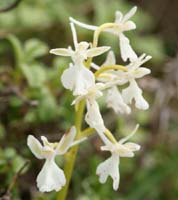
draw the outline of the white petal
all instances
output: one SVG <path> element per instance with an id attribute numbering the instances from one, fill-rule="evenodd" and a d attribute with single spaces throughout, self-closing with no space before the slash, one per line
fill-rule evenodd
<path id="1" fill-rule="evenodd" d="M 138 95 L 135 99 L 136 103 L 135 106 L 139 109 L 146 110 L 150 107 L 149 106 L 148 102 L 144 99 L 142 95 L 142 90 L 139 97 Z"/>
<path id="2" fill-rule="evenodd" d="M 134 73 L 133 76 L 134 74 L 134 78 L 140 78 L 146 75 L 151 73 L 151 70 L 147 68 L 141 67 L 139 68 L 137 68 Z"/>
<path id="3" fill-rule="evenodd" d="M 87 112 L 85 116 L 85 120 L 90 127 L 95 129 L 98 131 L 96 132 L 102 133 L 106 130 L 105 129 L 104 123 L 102 117 L 100 113 L 99 107 L 96 101 L 97 100 L 87 100 Z"/>
<path id="4" fill-rule="evenodd" d="M 99 70 L 100 68 L 101 67 L 96 64 L 92 62 L 91 65 L 92 68 L 96 70 Z"/>
<path id="5" fill-rule="evenodd" d="M 85 28 L 89 30 L 92 30 L 94 31 L 99 28 L 96 26 L 90 25 L 80 22 L 77 20 L 71 17 L 69 17 L 70 21 L 79 26 Z"/>
<path id="6" fill-rule="evenodd" d="M 47 146 L 51 146 L 49 145 L 53 143 L 50 143 L 46 137 L 45 136 L 41 136 L 41 139 L 44 147 Z"/>
<path id="7" fill-rule="evenodd" d="M 39 159 L 44 159 L 45 157 L 44 158 L 43 148 L 39 141 L 33 136 L 31 135 L 29 135 L 27 139 L 27 144 L 33 154 Z"/>
<path id="8" fill-rule="evenodd" d="M 74 45 L 76 50 L 78 44 L 77 37 L 77 35 L 75 27 L 73 23 L 70 23 L 72 33 Z"/>
<path id="9" fill-rule="evenodd" d="M 115 14 L 115 23 L 121 23 L 121 22 L 123 19 L 123 15 L 120 11 L 116 11 Z"/>
<path id="10" fill-rule="evenodd" d="M 134 153 L 128 148 L 123 145 L 124 144 L 120 145 L 118 142 L 117 147 L 115 151 L 115 153 L 121 157 L 130 157 L 128 158 L 134 157 Z"/>
<path id="11" fill-rule="evenodd" d="M 63 85 L 66 89 L 73 90 L 74 88 L 77 77 L 77 69 L 74 65 L 70 64 L 69 68 L 65 70 L 64 71 L 61 77 L 61 80 Z"/>
<path id="12" fill-rule="evenodd" d="M 109 88 L 107 95 L 106 101 L 107 103 L 107 107 L 109 107 L 113 109 L 116 113 L 120 113 L 119 112 L 123 114 L 123 113 L 128 114 L 132 111 L 131 110 L 129 106 L 125 103 L 118 89 L 116 88 L 118 87 L 114 87 L 110 89 Z"/>
<path id="13" fill-rule="evenodd" d="M 102 47 L 98 47 L 89 49 L 87 52 L 87 57 L 94 57 L 102 54 L 110 49 L 110 47 L 104 46 Z"/>
<path id="14" fill-rule="evenodd" d="M 123 27 L 123 31 L 127 31 L 136 29 L 136 24 L 135 23 L 131 21 L 126 21 L 128 22 L 124 23 Z"/>
<path id="15" fill-rule="evenodd" d="M 83 41 L 79 43 L 77 47 L 77 50 L 80 51 L 84 51 L 88 49 L 90 45 L 88 42 Z"/>
<path id="16" fill-rule="evenodd" d="M 73 91 L 73 95 L 81 95 L 86 94 L 88 88 L 89 88 L 94 84 L 95 80 L 95 78 L 92 72 L 84 66 L 76 66 L 70 65 L 70 67 L 63 72 L 61 79 L 62 83 L 65 88 L 70 90 Z"/>
<path id="17" fill-rule="evenodd" d="M 66 184 L 66 179 L 63 170 L 62 170 L 58 167 L 53 159 L 51 160 L 46 160 L 45 164 L 44 165 L 37 178 L 37 185 L 40 191 L 43 192 L 49 192 L 53 190 L 58 191 Z"/>
<path id="18" fill-rule="evenodd" d="M 137 131 L 139 127 L 139 124 L 137 124 L 134 129 L 129 135 L 125 137 L 118 141 L 120 142 L 117 143 L 122 144 L 124 143 L 132 137 L 133 137 L 133 136 Z"/>
<path id="19" fill-rule="evenodd" d="M 125 14 L 122 21 L 125 22 L 131 18 L 136 12 L 137 11 L 137 7 L 135 5 L 129 12 Z"/>
<path id="20" fill-rule="evenodd" d="M 127 67 L 129 70 L 129 68 L 132 69 L 137 69 L 138 68 L 153 57 L 149 56 L 146 56 L 146 54 L 142 54 L 142 55 L 137 58 L 137 59 L 130 63 Z"/>
<path id="21" fill-rule="evenodd" d="M 102 66 L 115 65 L 116 63 L 116 61 L 115 56 L 113 51 L 109 51 L 109 53 L 108 53 L 105 61 L 102 65 Z"/>
<path id="22" fill-rule="evenodd" d="M 52 49 L 51 48 L 50 53 L 61 56 L 68 56 L 66 57 L 71 56 L 72 50 L 64 48 L 55 48 L 57 49 Z"/>
<path id="23" fill-rule="evenodd" d="M 76 128 L 73 126 L 68 132 L 64 134 L 59 143 L 56 149 L 56 153 L 61 155 L 66 153 L 69 148 L 71 147 L 76 135 Z"/>
<path id="24" fill-rule="evenodd" d="M 136 144 L 137 143 L 128 142 L 124 144 L 124 146 L 132 151 L 136 151 L 140 150 L 140 145 Z"/>
<path id="25" fill-rule="evenodd" d="M 135 101 L 135 105 L 138 109 L 142 109 L 145 110 L 149 108 L 149 106 L 145 99 L 144 99 L 142 95 L 142 91 L 138 86 L 135 80 L 132 80 L 130 83 L 129 87 L 125 89 L 122 90 L 122 96 L 125 102 L 128 103 L 132 103 L 132 99 L 136 100 Z"/>
<path id="26" fill-rule="evenodd" d="M 137 59 L 137 57 L 136 53 L 135 53 L 130 45 L 130 41 L 129 40 L 124 34 L 120 33 L 119 35 L 120 43 L 121 56 L 123 60 L 123 61 L 127 61 L 128 58 L 130 61 L 133 61 Z"/>
<path id="27" fill-rule="evenodd" d="M 99 177 L 100 184 L 101 183 L 105 183 L 109 175 L 113 180 L 113 189 L 116 190 L 118 189 L 119 185 L 120 178 L 119 169 L 119 156 L 115 155 L 112 155 L 110 158 L 99 164 L 97 168 L 96 173 Z"/>

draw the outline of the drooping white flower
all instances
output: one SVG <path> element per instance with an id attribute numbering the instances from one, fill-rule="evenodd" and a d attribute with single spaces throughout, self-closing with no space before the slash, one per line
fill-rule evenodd
<path id="1" fill-rule="evenodd" d="M 143 67 L 139 67 L 146 62 L 151 59 L 151 56 L 147 56 L 144 54 L 143 54 L 135 61 L 131 63 L 127 66 L 128 72 L 126 72 L 124 76 L 129 82 L 129 86 L 125 89 L 122 90 L 122 96 L 124 100 L 125 103 L 127 103 L 131 104 L 133 99 L 135 100 L 135 105 L 138 109 L 142 109 L 145 110 L 149 108 L 149 105 L 142 95 L 142 91 L 139 87 L 135 80 L 135 79 L 140 78 L 150 73 L 151 72 L 150 69 Z M 121 71 L 120 74 L 121 76 Z"/>
<path id="2" fill-rule="evenodd" d="M 85 120 L 88 125 L 92 128 L 94 128 L 97 132 L 102 134 L 105 130 L 105 126 L 99 109 L 99 106 L 96 100 L 97 98 L 102 96 L 103 94 L 101 91 L 101 90 L 104 85 L 105 84 L 99 83 L 97 83 L 92 86 L 92 87 L 88 89 L 87 93 L 85 95 L 81 95 L 76 98 L 73 102 L 72 104 L 75 104 L 84 99 L 86 100 L 87 110 L 87 112 L 85 116 Z"/>
<path id="3" fill-rule="evenodd" d="M 106 160 L 98 165 L 96 172 L 96 173 L 99 177 L 99 180 L 102 184 L 105 183 L 109 175 L 113 180 L 113 189 L 116 190 L 119 188 L 120 177 L 119 168 L 120 157 L 133 157 L 134 155 L 134 151 L 138 151 L 140 149 L 140 145 L 136 144 L 137 143 L 125 142 L 134 135 L 138 128 L 138 124 L 131 134 L 115 143 L 108 141 L 106 145 L 101 147 L 101 150 L 104 151 L 110 151 L 111 153 L 111 157 Z"/>
<path id="4" fill-rule="evenodd" d="M 127 115 L 130 111 L 129 106 L 128 108 L 126 104 L 131 104 L 133 99 L 135 100 L 135 105 L 138 109 L 142 109 L 144 110 L 149 108 L 149 106 L 145 99 L 144 99 L 142 95 L 142 91 L 139 87 L 135 80 L 136 79 L 140 78 L 150 73 L 150 69 L 140 66 L 152 58 L 150 57 L 152 56 L 146 56 L 146 54 L 142 54 L 142 55 L 128 65 L 126 66 L 127 72 L 119 70 L 116 71 L 114 70 L 107 71 L 107 74 L 110 74 L 110 79 L 105 78 L 103 81 L 106 82 L 106 85 L 122 85 L 128 82 L 129 82 L 129 87 L 125 89 L 122 90 L 122 95 L 120 95 L 119 91 L 115 88 L 114 90 L 111 86 L 110 94 L 106 95 L 108 96 L 107 100 L 107 104 L 115 110 L 115 111 L 120 109 L 121 114 L 124 110 Z M 114 63 L 115 60 L 112 58 L 115 55 L 113 53 L 112 57 L 108 54 L 105 63 L 108 63 L 108 60 L 111 60 L 111 63 Z"/>
<path id="5" fill-rule="evenodd" d="M 124 15 L 119 11 L 116 11 L 115 16 L 115 26 L 114 26 L 111 28 L 106 29 L 104 30 L 118 36 L 119 38 L 120 44 L 121 56 L 124 61 L 127 61 L 128 58 L 130 61 L 134 61 L 137 57 L 136 53 L 135 53 L 130 44 L 130 42 L 128 38 L 124 35 L 124 32 L 127 31 L 132 30 L 136 28 L 136 26 L 134 22 L 129 20 L 135 13 L 137 9 L 137 7 L 133 7 L 129 12 Z M 99 28 L 96 26 L 88 25 L 80 22 L 70 17 L 70 21 L 84 28 L 91 30 L 96 30 Z"/>
<path id="6" fill-rule="evenodd" d="M 130 107 L 125 103 L 122 97 L 122 96 L 116 86 L 108 90 L 107 95 L 106 101 L 107 103 L 107 107 L 109 107 L 113 109 L 116 113 L 129 114 L 131 111 Z"/>
<path id="7" fill-rule="evenodd" d="M 39 159 L 45 159 L 45 162 L 43 167 L 37 177 L 37 185 L 40 191 L 43 192 L 49 192 L 53 190 L 58 191 L 66 184 L 66 179 L 63 170 L 59 168 L 55 162 L 55 157 L 58 155 L 62 155 L 66 153 L 70 147 L 76 144 L 76 142 L 74 142 L 75 134 L 76 136 L 76 131 L 75 127 L 72 127 L 69 132 L 64 135 L 58 143 L 52 143 L 48 142 L 47 138 L 43 136 L 41 138 L 43 145 L 33 136 L 31 135 L 28 136 L 27 143 L 28 146 L 34 155 Z"/>

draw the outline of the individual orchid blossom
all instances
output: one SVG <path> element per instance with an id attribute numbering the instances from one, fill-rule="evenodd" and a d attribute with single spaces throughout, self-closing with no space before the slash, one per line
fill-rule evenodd
<path id="1" fill-rule="evenodd" d="M 80 102 L 82 100 L 86 100 L 87 110 L 87 112 L 85 116 L 85 120 L 88 125 L 92 128 L 97 129 L 95 130 L 99 133 L 103 133 L 105 130 L 106 129 L 100 112 L 99 107 L 99 106 L 96 100 L 97 98 L 102 96 L 103 94 L 101 90 L 104 86 L 105 85 L 101 83 L 97 83 L 92 86 L 92 87 L 88 89 L 88 92 L 84 95 L 79 96 L 74 100 L 72 104 L 76 104 Z"/>
<path id="2" fill-rule="evenodd" d="M 137 55 L 136 54 L 132 48 L 129 40 L 124 34 L 125 31 L 129 31 L 137 28 L 134 22 L 129 20 L 135 13 L 137 9 L 137 7 L 133 7 L 129 12 L 124 15 L 119 11 L 116 11 L 115 16 L 115 24 L 114 26 L 110 28 L 106 28 L 105 31 L 109 32 L 119 37 L 120 45 L 121 56 L 124 62 L 128 60 L 133 61 L 137 59 Z M 78 21 L 70 17 L 70 21 L 76 24 L 77 25 L 90 30 L 94 30 L 94 31 L 98 29 L 98 26 L 94 26 L 85 24 Z"/>
<path id="3" fill-rule="evenodd" d="M 134 135 L 138 128 L 138 124 L 131 134 L 115 143 L 108 141 L 106 145 L 101 147 L 101 150 L 104 151 L 110 151 L 111 153 L 111 157 L 106 160 L 98 165 L 96 172 L 96 173 L 99 177 L 99 181 L 102 183 L 105 183 L 109 175 L 113 180 L 113 189 L 116 190 L 119 188 L 120 176 L 119 169 L 120 157 L 133 157 L 134 155 L 134 151 L 138 151 L 140 149 L 140 145 L 130 142 L 125 142 L 129 139 Z"/>
<path id="4" fill-rule="evenodd" d="M 91 58 L 102 54 L 110 49 L 110 47 L 106 46 L 99 47 L 93 48 L 89 48 L 90 46 L 91 45 L 87 42 L 83 41 L 79 43 L 78 43 L 76 31 L 73 23 L 70 23 L 73 37 L 74 46 L 75 50 L 73 50 L 70 46 L 66 49 L 67 48 L 60 48 L 52 49 L 51 48 L 50 53 L 61 56 L 70 57 L 71 57 L 74 63 L 77 64 L 81 64 L 82 62 L 88 58 Z"/>
<path id="5" fill-rule="evenodd" d="M 73 95 L 80 95 L 85 94 L 86 90 L 94 84 L 94 80 L 95 80 L 93 73 L 87 68 L 85 66 L 82 62 L 88 58 L 97 56 L 109 50 L 110 47 L 100 47 L 92 48 L 88 49 L 90 45 L 86 42 L 82 42 L 78 43 L 76 31 L 73 23 L 71 23 L 71 27 L 73 38 L 75 50 L 72 50 L 71 46 L 67 49 L 63 48 L 54 49 L 50 50 L 50 53 L 57 55 L 63 56 L 67 56 L 71 57 L 74 63 L 75 64 L 70 64 L 68 69 L 64 70 L 64 71 L 61 78 L 63 84 L 65 88 L 73 91 Z"/>
<path id="6" fill-rule="evenodd" d="M 108 93 L 106 101 L 108 106 L 113 108 L 115 112 L 119 112 L 128 114 L 130 113 L 130 109 L 127 104 L 131 104 L 133 99 L 135 100 L 135 104 L 136 108 L 140 109 L 145 110 L 149 108 L 149 106 L 145 99 L 144 99 L 142 95 L 142 91 L 139 87 L 135 80 L 136 79 L 140 78 L 150 73 L 150 69 L 140 66 L 142 65 L 146 62 L 151 59 L 151 56 L 146 56 L 146 54 L 142 54 L 142 55 L 128 65 L 126 66 L 127 72 L 122 71 L 118 70 L 117 71 L 113 70 L 111 70 L 107 71 L 107 76 L 104 76 L 104 78 L 100 78 L 98 79 L 107 84 L 105 85 L 114 85 L 109 91 L 108 89 Z M 109 65 L 109 63 L 111 63 L 110 65 L 116 64 L 115 61 L 114 52 L 110 51 L 107 56 L 106 60 L 102 66 Z M 129 87 L 126 87 L 128 88 L 122 90 L 122 94 L 121 95 L 118 89 L 114 86 L 117 85 L 122 85 L 128 82 L 129 82 Z M 93 65 L 96 69 L 97 68 L 93 63 L 92 67 Z"/>
<path id="7" fill-rule="evenodd" d="M 142 91 L 139 87 L 135 80 L 135 79 L 140 78 L 150 73 L 151 72 L 150 69 L 142 67 L 139 67 L 146 62 L 151 59 L 151 56 L 147 56 L 144 54 L 143 54 L 135 61 L 131 63 L 127 66 L 128 72 L 125 73 L 125 75 L 122 75 L 130 82 L 129 87 L 126 87 L 128 88 L 122 90 L 122 96 L 124 100 L 125 103 L 132 103 L 132 99 L 136 100 L 135 101 L 135 106 L 139 109 L 145 110 L 149 108 L 149 105 L 142 95 Z M 119 75 L 124 74 L 121 72 L 119 72 L 118 76 Z"/>
<path id="8" fill-rule="evenodd" d="M 53 190 L 58 191 L 66 184 L 66 179 L 63 170 L 60 169 L 55 162 L 55 157 L 58 155 L 62 155 L 66 153 L 70 147 L 76 144 L 77 143 L 73 141 L 76 135 L 76 128 L 73 126 L 69 131 L 69 132 L 64 135 L 61 139 L 60 142 L 54 143 L 52 143 L 48 142 L 47 138 L 43 136 L 41 138 L 43 145 L 33 136 L 31 135 L 28 136 L 27 143 L 28 146 L 34 155 L 39 159 L 44 159 L 46 160 L 42 169 L 40 172 L 37 177 L 37 185 L 40 191 L 43 192 L 49 192 Z"/>

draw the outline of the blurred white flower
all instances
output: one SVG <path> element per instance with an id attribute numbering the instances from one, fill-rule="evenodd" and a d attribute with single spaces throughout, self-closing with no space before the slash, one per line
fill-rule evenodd
<path id="1" fill-rule="evenodd" d="M 136 144 L 137 143 L 125 142 L 134 135 L 138 128 L 138 124 L 131 134 L 124 138 L 120 140 L 117 143 L 113 143 L 108 140 L 107 144 L 106 145 L 101 147 L 101 150 L 104 151 L 110 151 L 111 153 L 111 157 L 106 160 L 98 165 L 96 172 L 96 173 L 99 177 L 99 181 L 102 183 L 105 183 L 109 175 L 113 180 L 113 189 L 116 190 L 119 188 L 120 176 L 119 171 L 119 167 L 120 157 L 133 157 L 134 155 L 134 151 L 138 151 L 140 149 L 140 145 Z"/>
<path id="2" fill-rule="evenodd" d="M 33 136 L 31 135 L 28 136 L 27 143 L 28 146 L 34 155 L 39 159 L 44 159 L 46 160 L 43 167 L 37 177 L 37 185 L 40 191 L 43 192 L 49 192 L 53 190 L 58 191 L 66 184 L 66 179 L 63 170 L 60 169 L 55 162 L 55 157 L 58 155 L 62 155 L 66 153 L 70 147 L 76 144 L 76 142 L 74 142 L 75 134 L 76 136 L 76 131 L 75 127 L 72 127 L 69 132 L 64 135 L 58 143 L 52 143 L 48 142 L 47 138 L 43 136 L 41 138 L 43 145 Z"/>
<path id="3" fill-rule="evenodd" d="M 133 7 L 129 12 L 124 15 L 119 11 L 116 11 L 115 16 L 115 26 L 114 26 L 111 28 L 105 29 L 105 31 L 109 32 L 119 37 L 121 54 L 123 61 L 127 61 L 128 58 L 130 61 L 134 61 L 137 57 L 136 53 L 135 53 L 130 44 L 130 42 L 128 38 L 124 35 L 124 32 L 127 31 L 132 30 L 136 28 L 136 26 L 134 22 L 129 20 L 135 13 L 137 9 L 137 7 Z M 97 30 L 98 28 L 98 26 L 94 26 L 85 24 L 78 21 L 70 17 L 70 21 L 84 28 L 91 30 Z"/>

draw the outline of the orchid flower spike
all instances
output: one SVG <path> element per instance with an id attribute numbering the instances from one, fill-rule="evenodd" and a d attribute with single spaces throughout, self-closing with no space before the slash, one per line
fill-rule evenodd
<path id="1" fill-rule="evenodd" d="M 58 191 L 66 184 L 66 179 L 63 170 L 59 168 L 55 162 L 55 157 L 58 155 L 63 155 L 67 152 L 69 148 L 76 144 L 78 141 L 73 142 L 76 135 L 76 128 L 73 126 L 69 131 L 69 132 L 64 135 L 61 139 L 60 142 L 54 143 L 52 143 L 48 142 L 47 138 L 43 136 L 41 138 L 43 145 L 33 136 L 29 135 L 27 140 L 27 144 L 33 154 L 39 159 L 44 159 L 46 160 L 40 172 L 37 177 L 37 186 L 41 192 L 49 192 L 53 190 Z"/>
<path id="2" fill-rule="evenodd" d="M 137 8 L 135 5 L 129 12 L 124 15 L 119 11 L 116 11 L 115 16 L 115 24 L 113 27 L 104 29 L 107 32 L 109 32 L 119 37 L 121 54 L 123 61 L 127 61 L 129 59 L 130 61 L 134 61 L 137 57 L 136 53 L 135 53 L 130 44 L 130 42 L 128 38 L 124 35 L 124 32 L 127 31 L 132 30 L 136 28 L 136 24 L 132 21 L 130 19 L 135 13 L 137 9 Z M 77 25 L 90 30 L 96 30 L 99 28 L 96 26 L 88 25 L 80 22 L 70 17 L 70 21 L 76 24 Z"/>
<path id="3" fill-rule="evenodd" d="M 140 145 L 130 142 L 125 142 L 129 139 L 134 135 L 138 128 L 138 125 L 137 125 L 131 134 L 115 143 L 108 141 L 106 145 L 101 147 L 101 150 L 104 151 L 110 151 L 111 153 L 111 157 L 106 160 L 98 165 L 96 172 L 96 174 L 99 176 L 99 180 L 101 184 L 105 183 L 109 175 L 113 180 L 113 189 L 116 190 L 119 188 L 120 177 L 119 170 L 120 157 L 133 157 L 134 155 L 134 151 L 138 151 L 140 149 Z"/>

